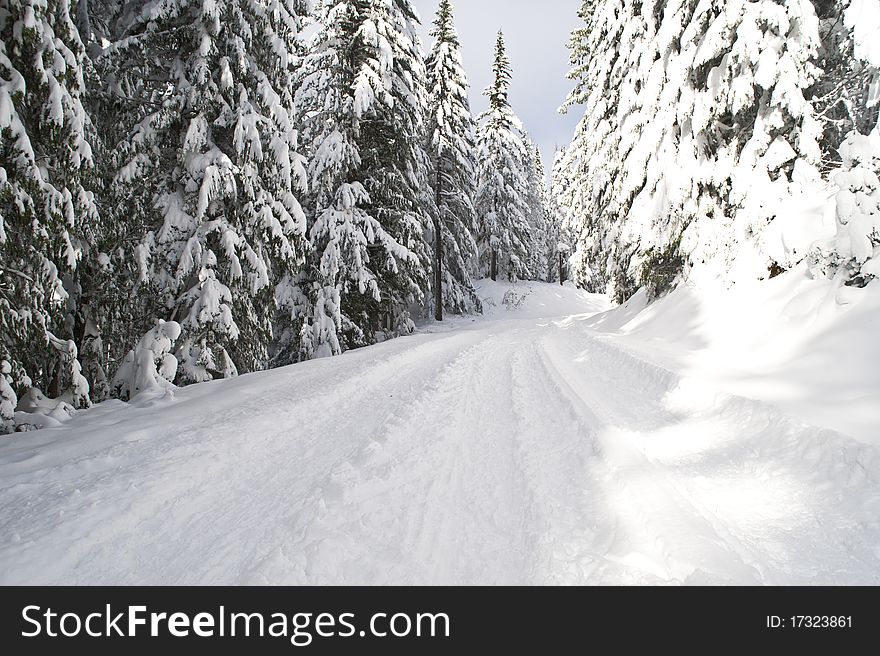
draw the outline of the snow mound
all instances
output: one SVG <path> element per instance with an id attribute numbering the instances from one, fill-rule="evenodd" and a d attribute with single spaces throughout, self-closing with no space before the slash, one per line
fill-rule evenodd
<path id="1" fill-rule="evenodd" d="M 19 400 L 15 412 L 14 421 L 17 431 L 22 432 L 60 426 L 76 414 L 76 410 L 71 405 L 60 399 L 49 399 L 39 390 L 31 387 Z"/>
<path id="2" fill-rule="evenodd" d="M 864 289 L 844 286 L 840 279 L 811 279 L 805 264 L 772 280 L 738 285 L 729 291 L 720 286 L 683 286 L 648 307 L 640 293 L 625 305 L 587 320 L 587 326 L 614 335 L 618 344 L 706 384 L 743 397 L 770 402 L 791 415 L 815 425 L 832 429 L 871 444 L 880 444 L 880 348 L 880 280 L 873 281 Z"/>

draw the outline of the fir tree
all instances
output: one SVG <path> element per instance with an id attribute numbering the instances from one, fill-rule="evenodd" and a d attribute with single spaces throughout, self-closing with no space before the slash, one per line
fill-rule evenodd
<path id="1" fill-rule="evenodd" d="M 833 178 L 839 189 L 835 199 L 838 234 L 834 250 L 840 259 L 840 264 L 851 269 L 848 279 L 855 279 L 862 283 L 873 277 L 880 277 L 880 187 L 880 135 L 875 132 L 865 136 L 853 130 L 838 149 L 843 159 L 843 165 Z"/>
<path id="2" fill-rule="evenodd" d="M 178 321 L 183 329 L 178 345 L 178 383 L 199 382 L 267 367 L 277 298 L 291 293 L 285 288 L 305 257 L 306 217 L 296 197 L 306 188 L 304 160 L 298 153 L 298 134 L 293 121 L 293 80 L 298 64 L 297 41 L 305 6 L 299 0 L 284 0 L 270 5 L 229 0 L 170 0 L 164 3 L 117 7 L 119 14 L 103 22 L 111 44 L 96 58 L 105 83 L 102 89 L 105 140 L 114 147 L 109 199 L 116 209 L 116 232 L 106 246 L 118 279 L 134 278 L 138 285 L 124 297 L 135 305 L 132 329 L 118 331 L 127 337 L 126 351 L 158 320 Z"/>
<path id="3" fill-rule="evenodd" d="M 442 320 L 444 307 L 456 314 L 480 308 L 471 280 L 471 270 L 476 266 L 477 248 L 473 233 L 476 221 L 474 199 L 476 194 L 475 125 L 468 98 L 469 87 L 461 56 L 461 46 L 454 23 L 452 2 L 441 0 L 431 35 L 434 43 L 426 64 L 429 93 L 429 147 L 433 161 L 433 179 L 437 209 L 434 219 L 434 311 L 436 320 Z"/>
<path id="4" fill-rule="evenodd" d="M 811 270 L 815 273 L 842 278 L 849 285 L 863 286 L 880 276 L 880 144 L 880 131 L 878 127 L 878 109 L 880 105 L 880 52 L 877 48 L 876 34 L 880 26 L 880 12 L 860 0 L 830 0 L 817 6 L 821 22 L 823 75 L 815 86 L 817 94 L 811 99 L 824 125 L 823 143 L 824 163 L 836 191 L 835 197 L 837 233 L 833 239 L 816 245 L 810 255 Z"/>
<path id="5" fill-rule="evenodd" d="M 98 220 L 93 195 L 87 188 L 93 161 L 89 140 L 91 127 L 82 103 L 84 88 L 84 49 L 71 16 L 68 0 L 11 0 L 0 11 L 0 380 L 0 418 L 8 428 L 17 395 L 34 386 L 81 406 L 89 403 L 89 384 L 83 376 L 78 345 L 74 340 L 77 311 L 76 272 L 87 250 Z"/>
<path id="6" fill-rule="evenodd" d="M 413 14 L 408 2 L 383 3 L 371 0 L 326 1 L 318 9 L 319 27 L 304 63 L 299 98 L 310 159 L 309 169 L 311 222 L 308 234 L 314 253 L 300 279 L 301 294 L 288 300 L 292 319 L 299 324 L 299 357 L 309 358 L 335 354 L 373 342 L 377 333 L 411 328 L 405 304 L 422 296 L 418 280 L 424 280 L 424 229 L 418 212 L 419 192 L 412 193 L 425 174 L 424 152 L 415 142 L 413 132 L 418 132 L 423 99 L 417 85 L 418 63 L 411 57 L 418 45 L 412 25 Z"/>
<path id="7" fill-rule="evenodd" d="M 570 181 L 566 175 L 566 150 L 562 148 L 555 153 L 551 176 L 550 187 L 547 200 L 548 214 L 548 230 L 546 244 L 546 250 L 550 271 L 548 277 L 548 282 L 564 282 L 570 278 L 570 269 L 569 265 L 571 237 L 566 227 L 568 211 L 563 204 L 563 199 L 569 198 L 569 191 Z"/>
<path id="8" fill-rule="evenodd" d="M 529 269 L 535 279 L 540 280 L 546 279 L 549 274 L 549 267 L 547 241 L 550 237 L 551 229 L 546 184 L 546 173 L 540 149 L 526 139 L 528 156 L 527 163 L 528 191 L 527 203 L 528 211 L 527 219 L 529 226 L 531 238 L 531 243 L 529 247 Z"/>
<path id="9" fill-rule="evenodd" d="M 814 3 L 819 23 L 820 44 L 817 64 L 823 72 L 808 91 L 808 97 L 823 127 L 821 144 L 823 153 L 822 168 L 824 172 L 830 172 L 841 165 L 843 158 L 838 148 L 853 130 L 866 135 L 877 125 L 879 92 L 877 69 L 878 55 L 872 55 L 872 47 L 856 36 L 868 35 L 868 42 L 876 41 L 877 35 L 870 25 L 875 19 L 861 1 L 841 0 L 823 0 Z"/>
<path id="10" fill-rule="evenodd" d="M 476 205 L 478 220 L 477 232 L 481 266 L 494 281 L 501 271 L 510 281 L 529 278 L 529 250 L 532 240 L 527 217 L 529 186 L 527 166 L 529 156 L 523 138 L 523 127 L 510 106 L 508 93 L 511 77 L 511 67 L 506 53 L 503 34 L 498 32 L 493 66 L 494 82 L 485 92 L 489 99 L 489 107 L 478 119 L 481 123 L 478 141 L 478 188 Z"/>
<path id="11" fill-rule="evenodd" d="M 418 32 L 418 19 L 411 0 L 376 0 L 371 5 L 370 16 L 379 36 L 384 35 L 391 50 L 379 56 L 391 56 L 388 81 L 389 105 L 374 104 L 364 113 L 358 144 L 362 159 L 360 173 L 369 196 L 369 210 L 379 221 L 387 233 L 411 255 L 398 259 L 395 266 L 379 266 L 376 271 L 383 300 L 378 306 L 368 302 L 357 309 L 376 338 L 409 334 L 415 327 L 411 314 L 423 314 L 424 291 L 430 288 L 431 257 L 426 237 L 436 211 L 431 174 L 431 163 L 426 148 L 427 89 L 425 64 Z M 361 296 L 356 301 L 367 300 Z"/>

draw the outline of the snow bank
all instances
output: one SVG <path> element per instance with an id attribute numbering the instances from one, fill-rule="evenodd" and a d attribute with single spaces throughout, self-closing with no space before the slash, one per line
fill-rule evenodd
<path id="1" fill-rule="evenodd" d="M 690 378 L 740 396 L 770 402 L 795 417 L 815 425 L 832 429 L 871 444 L 880 444 L 880 340 L 880 280 L 875 280 L 863 289 L 844 286 L 839 279 L 811 279 L 805 264 L 772 280 L 738 285 L 731 290 L 706 285 L 681 287 L 647 308 L 640 294 L 627 304 L 588 320 L 588 326 L 615 336 L 621 346 L 682 372 Z"/>

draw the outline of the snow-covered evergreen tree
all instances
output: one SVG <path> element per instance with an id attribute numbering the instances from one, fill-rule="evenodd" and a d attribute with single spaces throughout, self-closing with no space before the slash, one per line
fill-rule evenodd
<path id="1" fill-rule="evenodd" d="M 427 157 L 423 149 L 424 73 L 422 61 L 413 56 L 419 51 L 410 2 L 367 0 L 326 1 L 317 8 L 318 29 L 305 60 L 298 97 L 310 159 L 309 178 L 311 191 L 309 236 L 314 254 L 299 281 L 303 294 L 286 299 L 293 320 L 300 324 L 299 341 L 300 358 L 332 355 L 373 342 L 378 334 L 411 329 L 407 306 L 419 301 L 426 281 L 427 250 L 423 234 L 427 219 L 422 204 L 430 195 L 430 187 L 416 188 L 427 180 Z"/>
<path id="2" fill-rule="evenodd" d="M 837 230 L 834 238 L 816 246 L 811 256 L 813 273 L 842 277 L 847 284 L 862 285 L 880 276 L 880 131 L 877 120 L 880 107 L 880 47 L 876 38 L 880 30 L 880 5 L 860 0 L 835 0 L 820 8 L 823 30 L 823 64 L 827 68 L 816 87 L 825 93 L 812 99 L 825 126 L 823 149 L 836 193 L 834 197 Z"/>
<path id="3" fill-rule="evenodd" d="M 511 108 L 508 93 L 511 77 L 511 67 L 506 52 L 503 34 L 499 32 L 496 44 L 493 66 L 494 82 L 485 92 L 489 99 L 489 108 L 479 117 L 478 148 L 477 234 L 481 269 L 494 280 L 501 274 L 509 280 L 526 279 L 530 277 L 530 249 L 533 241 L 528 220 L 529 179 L 528 174 L 529 153 L 524 142 L 522 124 Z"/>
<path id="4" fill-rule="evenodd" d="M 584 116 L 569 146 L 554 171 L 555 194 L 563 211 L 563 223 L 575 237 L 576 247 L 571 259 L 573 278 L 579 286 L 602 291 L 609 285 L 613 269 L 622 258 L 614 249 L 615 241 L 612 231 L 619 218 L 612 188 L 621 178 L 619 106 L 625 78 L 629 74 L 639 47 L 641 27 L 633 3 L 628 0 L 584 0 L 578 15 L 587 25 L 573 32 L 569 45 L 572 68 L 568 76 L 577 84 L 562 109 L 569 112 L 573 106 L 584 106 Z"/>
<path id="5" fill-rule="evenodd" d="M 14 382 L 11 377 L 12 368 L 10 363 L 5 359 L 0 361 L 0 434 L 4 434 L 10 432 L 14 429 L 14 415 L 18 399 L 15 391 L 13 387 Z"/>
<path id="6" fill-rule="evenodd" d="M 552 169 L 548 202 L 556 245 L 548 238 L 548 244 L 556 261 L 551 281 L 557 281 L 560 275 L 559 264 L 559 247 L 564 246 L 565 250 L 564 255 L 562 273 L 565 280 L 573 278 L 570 264 L 571 254 L 571 244 L 576 241 L 572 236 L 571 227 L 577 223 L 572 217 L 578 216 L 568 204 L 573 201 L 572 182 L 569 174 L 571 163 L 568 158 L 566 147 L 558 148 L 555 155 Z M 587 287 L 586 281 L 574 281 L 582 287 Z M 591 269 L 587 268 L 586 272 L 591 273 Z"/>
<path id="7" fill-rule="evenodd" d="M 77 311 L 76 274 L 98 218 L 92 192 L 87 189 L 93 163 L 89 120 L 81 102 L 84 89 L 84 49 L 72 18 L 69 0 L 9 0 L 0 10 L 0 379 L 0 417 L 8 423 L 18 395 L 33 386 L 80 406 L 89 403 L 89 386 L 82 373 L 78 347 L 74 340 L 74 315 Z"/>
<path id="8" fill-rule="evenodd" d="M 369 320 L 366 325 L 376 332 L 369 337 L 381 338 L 411 333 L 415 326 L 410 315 L 424 313 L 425 290 L 430 288 L 431 254 L 426 238 L 436 210 L 429 155 L 426 149 L 428 100 L 425 62 L 418 32 L 419 20 L 411 0 L 376 0 L 371 4 L 370 19 L 376 27 L 380 52 L 383 35 L 389 45 L 391 58 L 387 79 L 390 104 L 375 103 L 363 113 L 358 144 L 361 156 L 360 174 L 370 198 L 369 210 L 380 222 L 387 233 L 412 256 L 398 259 L 396 266 L 379 266 L 376 271 L 384 300 L 377 307 L 368 302 L 357 309 L 361 316 L 378 318 Z M 367 300 L 362 296 L 355 296 L 357 302 Z"/>
<path id="9" fill-rule="evenodd" d="M 451 312 L 460 313 L 478 310 L 480 305 L 471 281 L 471 272 L 476 270 L 477 248 L 474 233 L 476 218 L 474 203 L 476 192 L 476 162 L 475 125 L 468 98 L 469 85 L 462 61 L 460 41 L 454 24 L 453 7 L 450 0 L 441 0 L 430 36 L 435 40 L 427 62 L 427 75 L 429 95 L 429 146 L 433 167 L 433 183 L 438 211 L 433 222 L 434 236 L 434 282 L 435 318 L 441 321 L 444 307 Z"/>
<path id="10" fill-rule="evenodd" d="M 296 294 L 288 288 L 305 257 L 306 218 L 297 198 L 305 190 L 306 176 L 293 117 L 294 75 L 299 65 L 298 40 L 305 7 L 301 0 L 281 0 L 271 3 L 224 0 L 169 0 L 159 3 L 105 3 L 117 14 L 91 22 L 111 43 L 95 56 L 104 81 L 101 91 L 103 140 L 113 149 L 113 176 L 109 187 L 116 233 L 107 243 L 110 267 L 120 281 L 130 277 L 138 282 L 135 290 L 129 285 L 122 298 L 135 306 L 133 328 L 119 331 L 127 335 L 128 347 L 157 320 L 179 321 L 183 331 L 178 346 L 178 382 L 197 382 L 267 367 L 276 311 L 275 298 Z"/>
<path id="11" fill-rule="evenodd" d="M 550 274 L 549 268 L 551 260 L 548 260 L 548 239 L 552 239 L 551 234 L 552 228 L 548 202 L 548 193 L 546 183 L 546 171 L 540 149 L 526 138 L 528 156 L 527 161 L 528 193 L 527 202 L 528 212 L 527 219 L 530 229 L 531 243 L 529 247 L 529 269 L 535 279 L 540 280 L 546 280 Z"/>
<path id="12" fill-rule="evenodd" d="M 855 79 L 847 80 L 858 100 L 854 103 L 855 115 L 853 119 L 853 127 L 863 133 L 880 131 L 880 46 L 878 42 L 877 35 L 880 30 L 880 4 L 872 0 L 837 0 L 846 3 L 844 19 L 846 27 L 850 30 L 854 59 L 862 66 L 854 65 Z"/>

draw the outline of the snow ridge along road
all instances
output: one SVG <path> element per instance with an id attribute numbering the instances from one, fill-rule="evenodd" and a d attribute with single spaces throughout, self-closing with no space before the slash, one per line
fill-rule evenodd
<path id="1" fill-rule="evenodd" d="M 876 584 L 880 582 L 880 460 L 877 448 L 795 420 L 771 405 L 721 393 L 641 358 L 590 327 L 589 317 L 608 308 L 604 298 L 549 285 L 520 285 L 521 307 L 508 311 L 500 301 L 507 288 L 486 283 L 480 291 L 489 301 L 487 318 L 464 320 L 337 358 L 177 391 L 174 398 L 104 404 L 57 428 L 12 437 L 0 443 L 0 584 Z"/>

